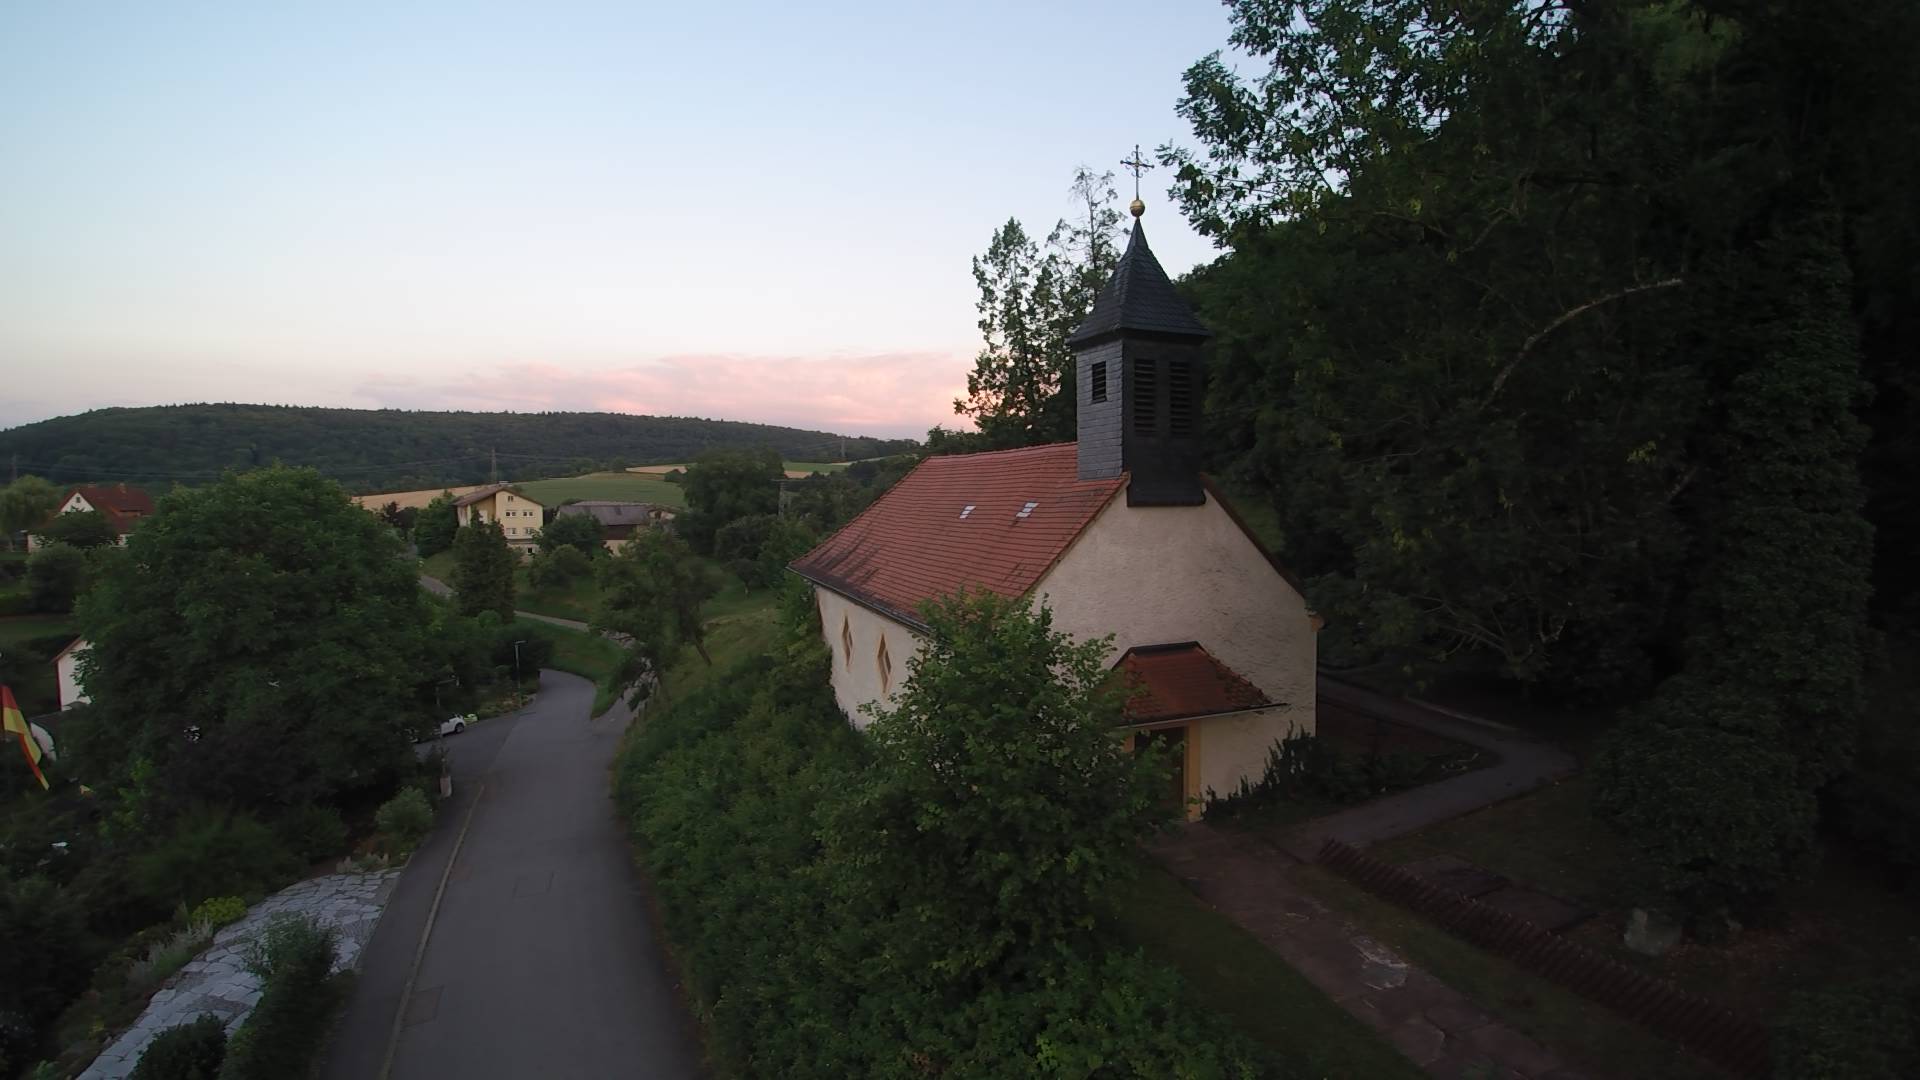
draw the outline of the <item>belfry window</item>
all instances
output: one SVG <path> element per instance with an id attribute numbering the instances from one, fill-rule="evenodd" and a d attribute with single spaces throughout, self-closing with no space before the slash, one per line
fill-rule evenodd
<path id="1" fill-rule="evenodd" d="M 1089 381 L 1090 385 L 1090 402 L 1096 403 L 1107 401 L 1107 365 L 1105 360 L 1091 364 Z"/>
<path id="2" fill-rule="evenodd" d="M 1184 360 L 1169 361 L 1168 370 L 1168 395 L 1169 435 L 1178 438 L 1189 438 L 1193 436 L 1195 425 L 1194 392 L 1191 363 Z"/>
<path id="3" fill-rule="evenodd" d="M 1155 433 L 1157 405 L 1157 374 L 1155 361 L 1150 358 L 1134 358 L 1132 371 L 1133 423 L 1135 435 L 1151 435 Z"/>

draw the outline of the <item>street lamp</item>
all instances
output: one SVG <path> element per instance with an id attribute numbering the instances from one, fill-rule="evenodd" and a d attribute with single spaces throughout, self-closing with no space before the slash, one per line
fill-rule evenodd
<path id="1" fill-rule="evenodd" d="M 514 668 L 516 695 L 521 695 L 520 667 L 520 646 L 526 643 L 525 639 L 514 641 Z"/>

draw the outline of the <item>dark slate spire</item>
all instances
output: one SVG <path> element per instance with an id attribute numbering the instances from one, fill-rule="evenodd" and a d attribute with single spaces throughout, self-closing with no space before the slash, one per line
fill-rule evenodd
<path id="1" fill-rule="evenodd" d="M 1141 221 L 1136 217 L 1130 241 L 1114 272 L 1097 297 L 1088 318 L 1072 333 L 1067 344 L 1077 349 L 1098 340 L 1125 332 L 1203 339 L 1211 336 L 1178 293 L 1148 246 Z"/>
<path id="2" fill-rule="evenodd" d="M 1201 405 L 1205 387 L 1202 346 L 1210 334 L 1179 295 L 1151 252 L 1138 219 L 1145 206 L 1137 197 L 1131 207 L 1136 220 L 1130 243 L 1087 318 L 1068 340 L 1076 355 L 1077 475 L 1086 481 L 1128 474 L 1127 503 L 1136 506 L 1187 506 L 1203 504 L 1207 498 L 1200 475 L 1203 439 Z"/>

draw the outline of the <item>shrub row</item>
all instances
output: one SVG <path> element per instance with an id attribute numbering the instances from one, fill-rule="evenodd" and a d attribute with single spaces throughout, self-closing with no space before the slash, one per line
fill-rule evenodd
<path id="1" fill-rule="evenodd" d="M 228 1046 L 219 1080 L 275 1080 L 306 1075 L 329 1024 L 338 988 L 329 978 L 336 955 L 334 931 L 309 917 L 282 916 L 269 925 L 250 950 L 246 967 L 263 980 L 263 990 L 257 1006 Z"/>
<path id="2" fill-rule="evenodd" d="M 971 1076 L 1192 1077 L 1252 1076 L 1256 1072 L 1243 1040 L 1191 1005 L 1175 974 L 1132 954 L 1066 941 L 980 977 L 900 964 L 898 958 L 927 952 L 926 939 L 954 933 L 950 923 L 926 925 L 925 913 L 876 895 L 858 858 L 821 842 L 825 832 L 870 809 L 857 795 L 863 776 L 880 766 L 870 744 L 847 725 L 826 689 L 825 675 L 809 663 L 756 661 L 650 715 L 622 749 L 615 791 L 649 871 L 695 1007 L 705 1020 L 710 1050 L 724 1074 L 802 1078 Z M 873 828 L 908 828 L 908 822 L 872 822 Z"/>

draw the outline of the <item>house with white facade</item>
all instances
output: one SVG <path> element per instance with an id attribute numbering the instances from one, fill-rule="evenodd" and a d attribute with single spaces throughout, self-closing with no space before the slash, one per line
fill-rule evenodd
<path id="1" fill-rule="evenodd" d="M 128 535 L 137 524 L 154 513 L 155 507 L 151 496 L 143 490 L 122 483 L 113 485 L 82 485 L 69 489 L 55 512 L 55 516 L 70 513 L 97 512 L 115 529 L 118 545 L 125 546 Z M 45 543 L 30 529 L 27 541 L 28 551 L 38 550 Z"/>
<path id="2" fill-rule="evenodd" d="M 530 555 L 536 545 L 536 539 L 544 523 L 544 505 L 505 484 L 492 484 L 456 498 L 453 504 L 458 524 L 463 527 L 474 522 L 499 522 L 509 546 L 523 557 Z"/>
<path id="3" fill-rule="evenodd" d="M 77 637 L 67 645 L 53 658 L 56 669 L 58 702 L 61 710 L 90 702 L 90 698 L 86 692 L 78 676 L 78 663 L 91 647 L 86 639 Z"/>
<path id="4" fill-rule="evenodd" d="M 832 681 L 837 700 L 856 726 L 866 723 L 863 706 L 896 695 L 928 630 L 919 613 L 924 602 L 966 589 L 1029 598 L 1051 610 L 1055 627 L 1079 641 L 1113 635 L 1110 663 L 1133 689 L 1121 720 L 1127 741 L 1153 740 L 1174 749 L 1176 793 L 1195 814 L 1208 791 L 1224 794 L 1261 776 L 1269 746 L 1292 732 L 1314 732 L 1317 615 L 1310 610 L 1299 582 L 1263 548 L 1200 468 L 1203 343 L 1209 335 L 1175 291 L 1136 222 L 1129 246 L 1086 320 L 1069 340 L 1077 352 L 1077 442 L 925 460 L 849 524 L 790 566 L 813 584 L 823 634 L 834 654 Z"/>

